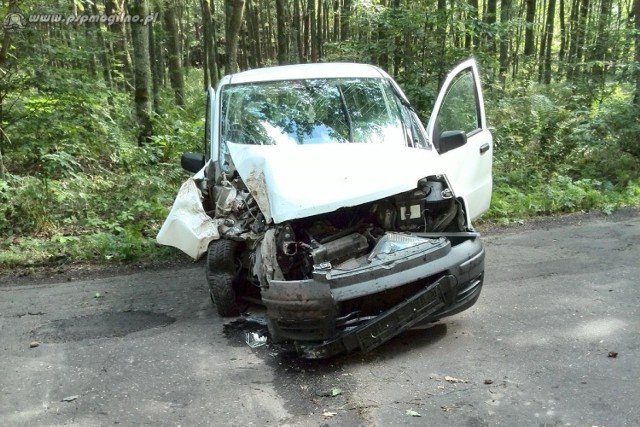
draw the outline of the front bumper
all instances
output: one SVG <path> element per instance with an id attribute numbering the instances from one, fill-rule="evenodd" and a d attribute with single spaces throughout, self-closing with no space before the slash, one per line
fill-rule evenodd
<path id="1" fill-rule="evenodd" d="M 394 256 L 347 270 L 316 271 L 312 279 L 293 281 L 269 281 L 269 287 L 262 290 L 262 299 L 266 307 L 270 334 L 275 341 L 292 340 L 298 343 L 300 352 L 307 357 L 327 357 L 337 353 L 359 349 L 367 352 L 418 323 L 442 318 L 462 311 L 473 305 L 481 292 L 484 268 L 484 249 L 479 238 L 474 236 L 452 247 L 449 239 L 425 239 L 425 244 L 398 252 Z"/>

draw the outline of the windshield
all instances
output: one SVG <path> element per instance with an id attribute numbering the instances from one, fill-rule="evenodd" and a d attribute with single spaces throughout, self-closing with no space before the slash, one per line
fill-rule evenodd
<path id="1" fill-rule="evenodd" d="M 232 85 L 227 85 L 222 88 L 221 129 L 222 141 L 244 144 L 263 145 L 346 143 L 380 143 L 405 145 L 426 148 L 427 144 L 416 123 L 415 117 L 400 101 L 387 81 L 377 78 L 351 78 L 283 81 Z"/>

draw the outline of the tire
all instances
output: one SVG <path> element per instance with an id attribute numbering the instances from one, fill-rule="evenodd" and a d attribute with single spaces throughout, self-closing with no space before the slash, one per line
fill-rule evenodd
<path id="1" fill-rule="evenodd" d="M 236 258 L 238 251 L 239 244 L 235 241 L 224 239 L 212 241 L 208 249 L 206 274 L 211 298 L 220 316 L 225 317 L 230 317 L 239 315 L 240 311 L 237 301 L 235 286 L 235 280 L 237 268 L 237 263 Z"/>

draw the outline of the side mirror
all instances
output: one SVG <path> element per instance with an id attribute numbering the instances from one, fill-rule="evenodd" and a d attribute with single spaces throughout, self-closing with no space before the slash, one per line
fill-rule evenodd
<path id="1" fill-rule="evenodd" d="M 465 131 L 446 131 L 441 134 L 439 139 L 440 155 L 446 152 L 460 147 L 466 144 L 467 138 Z"/>
<path id="2" fill-rule="evenodd" d="M 182 168 L 189 172 L 196 173 L 204 167 L 205 163 L 205 157 L 199 153 L 195 153 L 187 152 L 182 155 L 181 160 L 181 164 Z"/>

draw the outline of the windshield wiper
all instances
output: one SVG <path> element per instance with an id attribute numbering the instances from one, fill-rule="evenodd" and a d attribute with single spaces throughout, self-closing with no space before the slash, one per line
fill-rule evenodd
<path id="1" fill-rule="evenodd" d="M 402 105 L 406 107 L 412 112 L 419 116 L 418 112 L 413 105 L 403 97 L 394 84 L 392 84 L 390 80 L 388 83 L 394 93 Z"/>
<path id="2" fill-rule="evenodd" d="M 348 139 L 351 144 L 353 141 L 353 134 L 352 121 L 347 107 L 346 102 L 341 86 L 338 85 L 337 88 L 340 94 L 341 106 L 347 122 L 348 130 Z"/>

